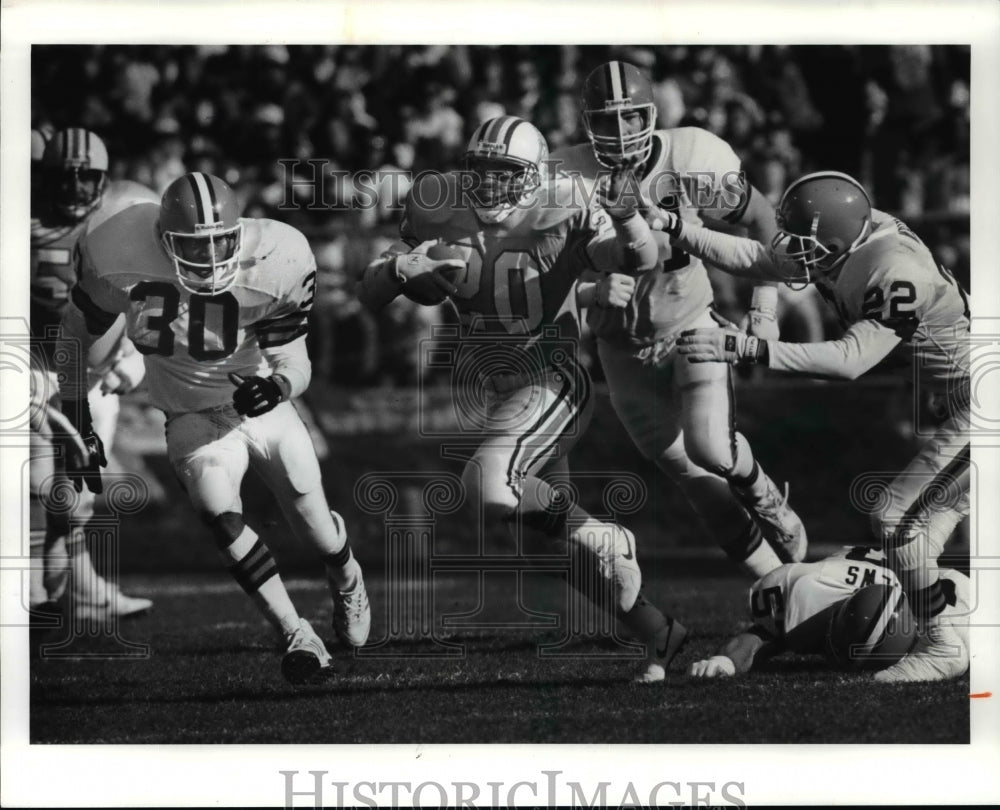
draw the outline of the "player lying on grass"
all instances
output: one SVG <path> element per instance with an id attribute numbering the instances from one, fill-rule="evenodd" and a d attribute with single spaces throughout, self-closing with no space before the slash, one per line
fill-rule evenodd
<path id="1" fill-rule="evenodd" d="M 759 579 L 749 590 L 749 609 L 753 625 L 729 640 L 713 657 L 690 664 L 688 674 L 700 678 L 725 677 L 748 672 L 755 664 L 784 652 L 824 655 L 835 668 L 874 670 L 888 668 L 907 654 L 916 642 L 916 624 L 904 592 L 881 551 L 864 546 L 843 547 L 839 552 L 818 562 L 786 564 Z M 954 637 L 966 650 L 970 583 L 968 577 L 955 570 L 941 570 L 942 587 L 948 607 L 945 619 L 954 630 Z"/>
<path id="2" fill-rule="evenodd" d="M 969 511 L 970 314 L 966 294 L 948 270 L 938 266 L 929 250 L 901 220 L 873 208 L 865 188 L 848 175 L 826 171 L 803 176 L 788 187 L 777 208 L 779 231 L 770 249 L 755 241 L 707 231 L 665 214 L 663 223 L 672 240 L 730 273 L 783 280 L 791 286 L 813 283 L 838 314 L 846 333 L 837 340 L 799 344 L 757 339 L 733 329 L 691 330 L 678 338 L 679 351 L 692 362 L 758 363 L 776 370 L 852 380 L 888 358 L 908 379 L 918 370 L 914 386 L 921 397 L 935 396 L 945 412 L 932 437 L 889 487 L 886 507 L 873 516 L 874 530 L 902 584 L 918 622 L 918 642 L 911 654 L 876 677 L 882 681 L 928 681 L 958 677 L 968 669 L 968 655 L 948 623 L 940 620 L 948 605 L 936 563 L 950 534 Z"/>
<path id="3" fill-rule="evenodd" d="M 455 389 L 464 384 L 459 369 L 476 369 L 470 381 L 481 396 L 464 398 L 456 389 L 456 407 L 468 412 L 470 402 L 485 401 L 484 426 L 469 431 L 477 446 L 462 474 L 470 505 L 476 512 L 480 532 L 490 525 L 506 525 L 517 539 L 541 540 L 545 547 L 572 554 L 585 574 L 574 579 L 585 595 L 617 618 L 646 644 L 649 657 L 642 681 L 663 681 L 665 668 L 680 648 L 687 631 L 642 598 L 634 535 L 614 522 L 594 518 L 552 483 L 569 477 L 566 456 L 588 425 L 593 409 L 593 388 L 588 372 L 578 360 L 580 331 L 577 280 L 585 267 L 620 268 L 623 272 L 640 273 L 654 266 L 658 252 L 647 224 L 623 194 L 625 171 L 619 171 L 603 207 L 581 204 L 569 182 L 557 182 L 546 176 L 547 143 L 533 124 L 512 115 L 485 121 L 472 135 L 465 157 L 466 171 L 424 176 L 409 193 L 399 242 L 366 268 L 356 290 L 362 302 L 376 312 L 401 293 L 413 297 L 413 284 L 430 279 L 438 286 L 413 299 L 421 303 L 451 302 L 463 327 L 454 351 Z M 473 422 L 480 415 L 465 413 Z"/>
<path id="4" fill-rule="evenodd" d="M 331 658 L 323 642 L 292 604 L 267 545 L 244 521 L 240 488 L 250 463 L 260 473 L 277 500 L 295 535 L 321 554 L 334 605 L 333 626 L 343 641 L 356 647 L 366 643 L 371 617 L 360 565 L 353 556 L 342 520 L 328 506 L 312 441 L 290 400 L 305 391 L 312 374 L 305 343 L 316 278 L 314 257 L 303 234 L 274 220 L 240 218 L 235 192 L 218 177 L 194 171 L 177 179 L 164 192 L 161 204 L 141 204 L 116 215 L 81 241 L 76 258 L 77 283 L 62 321 L 65 374 L 60 387 L 64 410 L 91 449 L 88 466 L 74 475 L 92 489 L 100 488 L 101 440 L 94 432 L 85 393 L 76 384 L 79 347 L 85 349 L 124 312 L 129 337 L 145 357 L 151 402 L 165 412 L 168 457 L 202 521 L 210 529 L 232 575 L 284 641 L 283 674 L 296 684 L 328 672 Z"/>

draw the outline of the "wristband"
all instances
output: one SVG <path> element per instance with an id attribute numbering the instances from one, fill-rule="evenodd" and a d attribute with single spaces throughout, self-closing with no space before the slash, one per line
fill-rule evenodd
<path id="1" fill-rule="evenodd" d="M 752 294 L 751 304 L 751 308 L 763 312 L 767 312 L 775 315 L 777 307 L 778 292 L 776 286 L 762 285 L 754 287 Z"/>

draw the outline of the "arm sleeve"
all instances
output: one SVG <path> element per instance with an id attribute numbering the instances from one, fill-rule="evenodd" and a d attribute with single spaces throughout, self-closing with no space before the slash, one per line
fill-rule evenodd
<path id="1" fill-rule="evenodd" d="M 869 319 L 853 324 L 840 339 L 815 343 L 789 343 L 777 341 L 768 341 L 769 367 L 773 369 L 835 378 L 854 379 L 870 369 L 883 359 L 900 343 L 901 339 L 892 329 L 874 320 Z"/>
<path id="2" fill-rule="evenodd" d="M 56 355 L 56 369 L 60 376 L 60 396 L 65 401 L 82 399 L 87 393 L 87 356 L 93 344 L 113 326 L 119 315 L 128 309 L 128 295 L 97 274 L 84 238 L 77 246 L 74 257 L 78 281 L 71 291 L 70 300 L 63 313 Z"/>
<path id="3" fill-rule="evenodd" d="M 637 213 L 624 222 L 613 221 L 612 217 L 602 210 L 589 211 L 589 226 L 596 232 L 587 245 L 585 252 L 592 268 L 600 271 L 609 272 L 620 270 L 633 273 L 644 272 L 656 266 L 659 252 L 648 225 L 642 215 Z"/>
<path id="4" fill-rule="evenodd" d="M 254 328 L 262 354 L 274 374 L 282 374 L 290 384 L 289 398 L 301 395 L 308 387 L 311 377 L 311 366 L 306 346 L 306 338 L 308 331 L 308 320 L 314 303 L 317 274 L 315 259 L 304 237 L 299 242 L 301 254 L 295 253 L 295 261 L 302 269 L 290 282 L 280 303 L 268 317 L 256 323 Z"/>
<path id="5" fill-rule="evenodd" d="M 366 308 L 373 312 L 378 312 L 399 295 L 401 286 L 401 280 L 396 271 L 396 258 L 418 247 L 421 243 L 416 231 L 416 225 L 410 212 L 408 198 L 400 228 L 400 238 L 376 259 L 367 264 L 355 286 L 355 295 Z"/>
<path id="6" fill-rule="evenodd" d="M 311 379 L 311 364 L 308 354 L 305 334 L 288 343 L 262 350 L 263 354 L 274 374 L 280 374 L 288 380 L 290 387 L 288 397 L 293 398 L 302 395 L 308 387 Z"/>
<path id="7" fill-rule="evenodd" d="M 782 651 L 782 646 L 780 641 L 772 636 L 766 629 L 758 625 L 754 625 L 746 631 L 730 639 L 717 654 L 729 657 L 733 662 L 738 674 L 746 673 L 752 668 L 755 661 L 774 656 Z"/>
<path id="8" fill-rule="evenodd" d="M 776 272 L 770 250 L 758 241 L 715 231 L 689 223 L 681 222 L 679 230 L 671 240 L 674 245 L 726 272 L 734 275 L 769 281 L 773 279 Z"/>

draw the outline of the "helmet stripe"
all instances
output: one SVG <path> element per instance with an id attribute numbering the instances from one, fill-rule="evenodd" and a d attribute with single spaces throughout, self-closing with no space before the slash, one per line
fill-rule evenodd
<path id="1" fill-rule="evenodd" d="M 901 597 L 901 591 L 893 587 L 886 587 L 878 609 L 875 613 L 867 629 L 862 646 L 865 652 L 870 652 L 877 645 L 884 635 L 890 620 Z"/>
<path id="2" fill-rule="evenodd" d="M 513 133 L 521 123 L 521 119 L 514 117 L 509 117 L 504 122 L 496 137 L 497 142 L 503 142 L 505 147 L 505 154 L 509 149 Z"/>
<path id="3" fill-rule="evenodd" d="M 211 175 L 201 174 L 205 182 L 208 192 L 210 203 L 209 209 L 213 222 L 221 221 L 221 218 L 217 209 L 217 198 L 214 184 L 213 184 Z"/>
<path id="4" fill-rule="evenodd" d="M 608 65 L 611 93 L 612 100 L 618 101 L 624 97 L 623 90 L 623 71 L 618 61 L 611 61 Z"/>
<path id="5" fill-rule="evenodd" d="M 84 138 L 84 151 L 82 156 L 81 154 L 81 159 L 87 160 L 89 166 L 89 160 L 91 144 L 91 134 L 89 130 L 83 130 Z"/>
<path id="6" fill-rule="evenodd" d="M 207 224 L 207 213 L 206 209 L 208 202 L 207 192 L 204 192 L 202 187 L 199 182 L 200 173 L 192 173 L 187 176 L 189 184 L 191 188 L 196 208 L 196 220 L 197 224 Z"/>
<path id="7" fill-rule="evenodd" d="M 500 132 L 507 123 L 510 118 L 506 116 L 502 116 L 493 120 L 481 139 L 493 143 L 498 142 L 500 138 Z"/>
<path id="8" fill-rule="evenodd" d="M 835 171 L 819 171 L 802 176 L 791 184 L 787 188 L 782 196 L 782 201 L 796 188 L 805 182 L 820 179 L 838 179 L 848 182 L 862 192 L 871 206 L 871 199 L 866 189 L 854 178 L 844 173 Z"/>

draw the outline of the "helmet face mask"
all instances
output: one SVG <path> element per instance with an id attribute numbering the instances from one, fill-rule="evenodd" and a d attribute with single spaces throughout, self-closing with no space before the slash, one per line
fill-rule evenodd
<path id="1" fill-rule="evenodd" d="M 51 208 L 62 217 L 72 222 L 82 221 L 99 205 L 106 185 L 109 160 L 107 151 L 103 142 L 96 134 L 80 128 L 70 128 L 58 132 L 47 142 L 41 157 L 41 183 Z"/>
<path id="2" fill-rule="evenodd" d="M 164 249 L 173 262 L 179 284 L 190 293 L 213 296 L 223 293 L 236 283 L 243 237 L 243 226 L 239 218 L 235 195 L 226 183 L 213 175 L 196 172 L 182 176 L 164 191 L 159 221 L 160 235 Z"/>
<path id="3" fill-rule="evenodd" d="M 835 172 L 819 172 L 801 178 L 789 186 L 778 205 L 776 215 L 778 230 L 771 245 L 781 278 L 793 289 L 800 289 L 833 272 L 862 245 L 871 233 L 872 221 L 871 202 L 862 186 L 850 176 Z"/>
<path id="4" fill-rule="evenodd" d="M 597 160 L 608 169 L 624 164 L 635 166 L 645 163 L 652 151 L 652 136 L 655 128 L 657 113 L 649 81 L 635 66 L 623 62 L 613 61 L 600 66 L 590 73 L 584 84 L 582 108 L 583 123 Z"/>
<path id="5" fill-rule="evenodd" d="M 543 136 L 534 126 L 522 119 L 511 116 L 501 116 L 484 122 L 474 133 L 463 156 L 463 165 L 471 181 L 471 187 L 467 189 L 472 208 L 481 222 L 488 225 L 500 224 L 518 209 L 531 204 L 543 181 L 543 165 L 548 156 L 548 150 Z"/>

